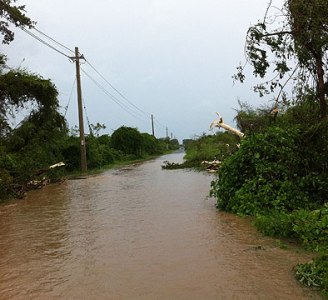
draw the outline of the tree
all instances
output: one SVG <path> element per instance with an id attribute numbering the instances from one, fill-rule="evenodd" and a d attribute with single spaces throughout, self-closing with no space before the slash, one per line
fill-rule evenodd
<path id="1" fill-rule="evenodd" d="M 10 28 L 10 23 L 15 25 L 16 27 L 21 26 L 28 26 L 30 29 L 34 23 L 30 18 L 25 15 L 25 5 L 17 6 L 12 4 L 18 1 L 16 0 L 0 0 L 0 32 L 3 37 L 2 44 L 8 44 L 14 40 L 14 32 Z"/>
<path id="2" fill-rule="evenodd" d="M 111 145 L 114 149 L 119 150 L 126 154 L 131 154 L 136 156 L 139 157 L 142 155 L 144 148 L 143 142 L 143 138 L 140 132 L 135 128 L 128 127 L 124 126 L 121 127 L 114 131 L 111 137 Z"/>
<path id="3" fill-rule="evenodd" d="M 31 114 L 39 111 L 43 117 L 50 113 L 57 110 L 59 105 L 57 97 L 58 93 L 55 86 L 50 80 L 46 80 L 39 76 L 25 71 L 17 71 L 13 70 L 6 73 L 2 73 L 0 64 L 0 137 L 5 135 L 10 129 L 8 122 L 9 116 L 14 117 L 16 112 L 21 108 L 29 108 L 33 107 L 31 110 Z"/>
<path id="4" fill-rule="evenodd" d="M 295 89 L 297 95 L 301 95 L 306 91 L 312 88 L 316 89 L 317 93 L 317 98 L 320 108 L 320 114 L 322 118 L 327 118 L 327 104 L 325 88 L 328 84 L 326 76 L 328 59 L 326 53 L 328 49 L 328 6 L 326 0 L 286 0 L 282 9 L 277 13 L 273 15 L 269 18 L 269 13 L 272 6 L 272 0 L 271 0 L 268 7 L 265 17 L 255 25 L 249 28 L 246 41 L 246 54 L 248 61 L 252 66 L 254 75 L 263 78 L 271 72 L 275 74 L 274 79 L 265 82 L 254 87 L 255 90 L 262 96 L 274 91 L 278 88 L 280 91 L 276 101 L 280 101 L 280 96 L 286 101 L 285 85 L 292 80 L 296 82 Z M 239 66 L 235 79 L 243 82 L 245 78 L 244 72 L 244 67 Z M 311 77 L 313 80 L 313 86 L 310 81 Z"/>

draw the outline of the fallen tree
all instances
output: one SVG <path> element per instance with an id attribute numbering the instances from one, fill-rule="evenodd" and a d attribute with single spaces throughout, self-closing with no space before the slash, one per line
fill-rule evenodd
<path id="1" fill-rule="evenodd" d="M 216 115 L 217 114 L 219 118 L 219 120 L 216 120 L 211 123 L 210 128 L 217 127 L 222 128 L 242 138 L 245 136 L 244 133 L 243 133 L 237 129 L 230 126 L 224 123 L 223 119 L 219 113 L 217 111 Z"/>

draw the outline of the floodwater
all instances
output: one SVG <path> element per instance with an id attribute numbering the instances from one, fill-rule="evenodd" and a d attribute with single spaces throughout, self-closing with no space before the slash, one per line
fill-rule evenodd
<path id="1" fill-rule="evenodd" d="M 25 199 L 0 205 L 0 299 L 207 299 L 321 299 L 318 294 L 300 286 L 294 278 L 292 268 L 296 263 L 306 261 L 310 258 L 300 251 L 281 249 L 275 240 L 263 237 L 251 226 L 249 220 L 216 211 L 214 200 L 207 197 L 212 177 L 206 174 L 186 170 L 164 171 L 160 167 L 164 160 L 181 161 L 183 153 L 164 156 L 150 161 L 113 170 L 82 180 L 72 180 L 56 185 L 50 185 L 41 190 L 30 192 Z"/>

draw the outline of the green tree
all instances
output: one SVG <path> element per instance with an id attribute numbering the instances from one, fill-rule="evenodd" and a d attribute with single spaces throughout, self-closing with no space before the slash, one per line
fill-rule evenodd
<path id="1" fill-rule="evenodd" d="M 126 154 L 129 154 L 134 155 L 138 157 L 142 156 L 143 151 L 144 149 L 143 142 L 143 138 L 140 132 L 135 128 L 128 127 L 124 126 L 121 127 L 114 131 L 111 137 L 111 145 L 114 149 L 119 150 Z"/>
<path id="2" fill-rule="evenodd" d="M 23 5 L 18 6 L 13 4 L 18 0 L 0 0 L 0 32 L 3 37 L 2 43 L 8 44 L 14 40 L 14 32 L 10 28 L 10 24 L 14 24 L 16 27 L 21 26 L 28 26 L 30 29 L 34 23 L 30 18 L 25 15 L 25 6 Z"/>
<path id="3" fill-rule="evenodd" d="M 246 41 L 246 54 L 249 62 L 252 66 L 254 75 L 263 78 L 268 74 L 275 73 L 274 79 L 258 85 L 254 89 L 262 95 L 275 91 L 278 88 L 280 92 L 277 98 L 286 96 L 283 91 L 288 82 L 292 80 L 297 82 L 295 89 L 298 95 L 302 94 L 309 89 L 310 81 L 312 77 L 317 93 L 317 98 L 320 108 L 320 114 L 322 118 L 327 118 L 327 104 L 325 91 L 325 87 L 328 83 L 324 73 L 327 72 L 327 55 L 325 55 L 328 48 L 328 6 L 326 0 L 286 0 L 282 9 L 276 15 L 268 16 L 272 2 L 271 0 L 265 18 L 253 26 L 249 28 Z M 235 79 L 239 80 L 243 82 L 245 78 L 243 66 L 239 66 Z"/>
<path id="4" fill-rule="evenodd" d="M 58 93 L 55 86 L 50 80 L 46 80 L 37 75 L 22 71 L 12 71 L 5 73 L 0 69 L 0 137 L 5 135 L 10 129 L 8 122 L 9 117 L 14 117 L 20 108 L 29 108 L 33 107 L 31 113 L 38 111 L 44 116 L 57 110 L 59 106 L 57 98 Z"/>
<path id="5" fill-rule="evenodd" d="M 10 191 L 10 186 L 11 182 L 18 183 L 23 183 L 32 178 L 36 171 L 62 160 L 62 141 L 67 132 L 66 122 L 63 116 L 59 114 L 58 110 L 59 106 L 57 97 L 58 93 L 56 87 L 50 80 L 46 80 L 37 75 L 26 72 L 16 71 L 5 72 L 0 73 L 0 143 L 2 159 L 0 161 L 0 179 L 4 191 Z M 28 113 L 16 128 L 10 128 L 9 118 L 15 118 L 20 113 L 20 109 L 25 109 Z"/>

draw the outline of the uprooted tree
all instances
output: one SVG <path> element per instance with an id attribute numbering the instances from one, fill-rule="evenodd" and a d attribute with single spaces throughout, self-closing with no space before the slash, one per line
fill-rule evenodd
<path id="1" fill-rule="evenodd" d="M 255 25 L 249 28 L 246 41 L 246 50 L 247 62 L 252 65 L 254 75 L 264 79 L 267 74 L 275 74 L 274 79 L 255 86 L 254 90 L 258 92 L 262 96 L 278 89 L 280 93 L 275 101 L 286 101 L 286 93 L 284 89 L 288 82 L 296 83 L 293 88 L 297 95 L 301 95 L 313 88 L 316 90 L 316 99 L 319 105 L 321 118 L 327 118 L 327 100 L 326 100 L 328 81 L 326 76 L 328 59 L 327 53 L 328 47 L 328 6 L 326 0 L 286 0 L 281 10 L 272 5 L 272 0 L 271 0 L 264 18 Z M 245 78 L 243 66 L 239 66 L 235 79 L 243 82 Z M 277 13 L 270 14 L 275 8 Z"/>

